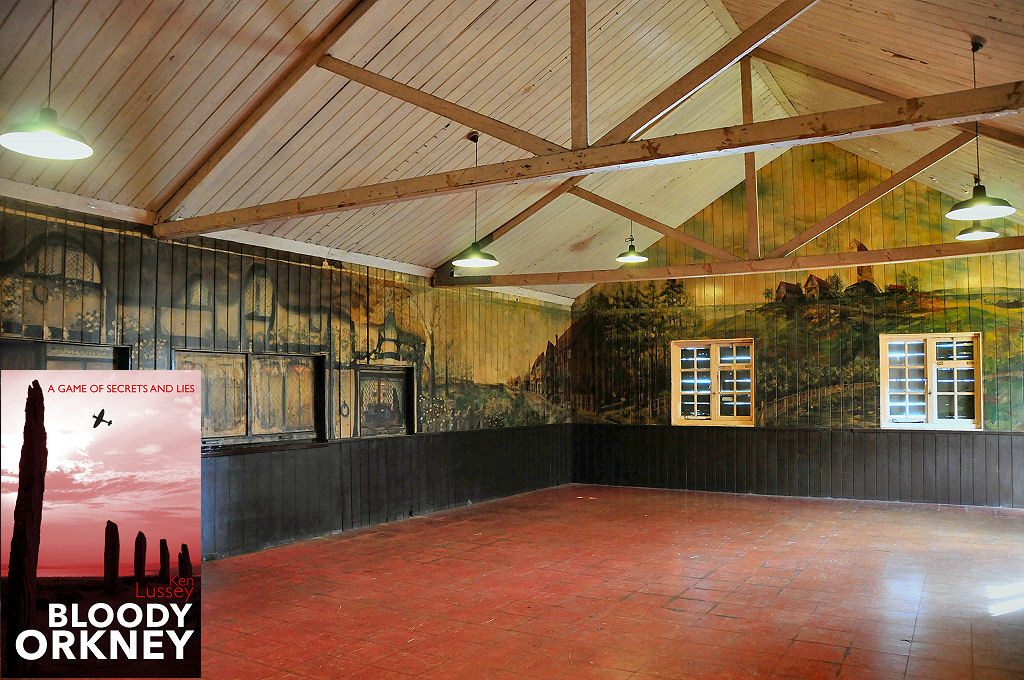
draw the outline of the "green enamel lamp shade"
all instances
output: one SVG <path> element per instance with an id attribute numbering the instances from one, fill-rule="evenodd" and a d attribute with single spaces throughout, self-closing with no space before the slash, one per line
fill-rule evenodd
<path id="1" fill-rule="evenodd" d="M 452 261 L 455 266 L 469 268 L 483 268 L 495 266 L 499 264 L 498 260 L 491 255 L 483 251 L 478 242 L 474 241 L 471 246 L 464 251 Z"/>
<path id="2" fill-rule="evenodd" d="M 1003 199 L 987 196 L 985 187 L 976 180 L 972 197 L 954 204 L 950 211 L 944 216 L 952 220 L 981 220 L 1002 217 L 1013 214 L 1016 210 L 1009 202 Z"/>
<path id="3" fill-rule="evenodd" d="M 999 236 L 999 232 L 992 227 L 982 225 L 980 221 L 974 220 L 971 226 L 960 231 L 956 236 L 956 240 L 961 241 L 974 241 L 991 239 Z"/>
<path id="4" fill-rule="evenodd" d="M 93 149 L 77 131 L 58 125 L 56 111 L 50 108 L 42 108 L 36 121 L 17 123 L 11 126 L 4 134 L 0 135 L 0 145 L 12 151 L 35 157 L 54 160 L 72 160 L 86 158 L 92 155 Z"/>

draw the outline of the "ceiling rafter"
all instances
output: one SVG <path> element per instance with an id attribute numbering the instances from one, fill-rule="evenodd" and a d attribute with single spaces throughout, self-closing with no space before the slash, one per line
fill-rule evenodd
<path id="1" fill-rule="evenodd" d="M 594 146 L 624 142 L 636 137 L 679 106 L 702 87 L 752 51 L 795 19 L 818 0 L 787 0 L 749 27 L 646 103 L 594 143 Z M 566 193 L 585 179 L 584 175 L 571 179 L 554 188 L 526 209 L 478 240 L 482 246 L 486 246 L 518 225 L 560 196 Z M 445 269 L 451 264 L 450 259 L 436 268 Z"/>
<path id="2" fill-rule="evenodd" d="M 828 72 L 806 64 L 777 54 L 763 48 L 756 48 L 751 55 L 760 61 L 780 66 L 823 82 L 834 85 L 843 89 L 881 101 L 891 101 L 901 99 L 899 95 Z M 1024 149 L 1024 135 L 982 123 L 978 127 L 978 135 Z M 974 133 L 974 125 L 961 124 L 954 127 Z"/>
<path id="3" fill-rule="evenodd" d="M 1024 251 L 1024 235 L 981 241 L 945 243 L 882 249 L 755 260 L 731 261 L 651 267 L 623 267 L 618 269 L 476 276 L 443 277 L 436 274 L 431 284 L 438 287 L 487 286 L 521 286 L 606 283 L 756 274 L 893 264 L 1017 252 Z"/>
<path id="4" fill-rule="evenodd" d="M 572 147 L 576 149 L 589 147 L 588 61 L 587 44 L 587 0 L 570 0 L 570 110 Z"/>
<path id="5" fill-rule="evenodd" d="M 159 194 L 150 208 L 157 213 L 159 222 L 167 220 L 192 192 L 242 140 L 256 125 L 341 38 L 378 0 L 346 0 L 341 2 L 333 15 L 335 25 L 302 58 L 294 67 L 279 76 L 275 84 L 269 89 L 218 143 L 214 145 L 203 159 L 193 159 L 172 183 Z"/>
<path id="6" fill-rule="evenodd" d="M 318 61 L 317 66 L 343 77 L 436 114 L 536 155 L 544 155 L 568 150 L 565 147 L 454 103 L 336 58 L 326 55 Z"/>
<path id="7" fill-rule="evenodd" d="M 974 132 L 961 132 L 961 133 L 903 168 L 805 230 L 798 234 L 770 253 L 766 258 L 776 258 L 783 257 L 791 253 L 908 181 L 921 172 L 974 140 Z"/>
<path id="8" fill-rule="evenodd" d="M 1024 82 L 1018 81 L 980 88 L 753 123 L 558 153 L 352 188 L 156 224 L 154 234 L 163 238 L 193 235 L 271 220 L 330 213 L 536 179 L 564 177 L 774 149 L 974 121 L 1024 111 Z"/>

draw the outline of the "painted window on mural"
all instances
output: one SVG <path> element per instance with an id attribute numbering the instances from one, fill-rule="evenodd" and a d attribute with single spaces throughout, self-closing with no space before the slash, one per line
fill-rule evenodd
<path id="1" fill-rule="evenodd" d="M 174 355 L 174 368 L 185 370 L 200 370 L 202 374 L 202 436 L 207 443 L 268 439 L 310 438 L 316 435 L 316 404 L 315 393 L 316 357 L 304 355 L 279 355 L 177 350 Z"/>
<path id="2" fill-rule="evenodd" d="M 754 421 L 753 392 L 754 359 L 752 339 L 740 339 L 676 341 L 671 343 L 672 377 L 672 424 L 677 425 L 714 423 L 719 424 L 752 425 Z"/>
<path id="3" fill-rule="evenodd" d="M 258 435 L 285 432 L 313 432 L 315 419 L 314 394 L 314 357 L 283 355 L 270 356 L 264 355 L 253 355 L 251 359 L 253 392 L 255 396 L 253 410 L 253 433 Z"/>
<path id="4" fill-rule="evenodd" d="M 896 427 L 954 429 L 978 429 L 982 428 L 980 364 L 980 333 L 956 334 L 884 335 L 880 337 L 882 421 L 882 427 Z"/>
<path id="5" fill-rule="evenodd" d="M 247 435 L 247 398 L 248 390 L 246 364 L 246 355 L 233 353 L 176 351 L 174 357 L 174 369 L 201 371 L 202 437 L 207 438 L 234 437 Z"/>

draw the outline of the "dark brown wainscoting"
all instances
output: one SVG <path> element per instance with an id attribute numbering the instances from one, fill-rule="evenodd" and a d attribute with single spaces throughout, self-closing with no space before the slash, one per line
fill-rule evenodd
<path id="1" fill-rule="evenodd" d="M 572 474 L 572 426 L 567 424 L 333 441 L 326 444 L 235 452 L 205 457 L 202 462 L 202 544 L 204 557 L 212 558 L 254 551 L 266 547 L 338 531 L 362 527 L 570 482 Z"/>
<path id="2" fill-rule="evenodd" d="M 576 424 L 573 431 L 573 482 L 791 496 L 802 496 L 1014 507 L 1024 507 L 1024 432 L 885 431 L 881 430 L 691 427 Z"/>

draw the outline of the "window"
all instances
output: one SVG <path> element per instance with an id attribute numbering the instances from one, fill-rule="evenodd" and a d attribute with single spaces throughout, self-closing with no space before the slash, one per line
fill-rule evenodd
<path id="1" fill-rule="evenodd" d="M 982 409 L 980 367 L 980 334 L 974 333 L 954 334 L 880 335 L 882 427 L 954 429 L 982 429 Z"/>
<path id="2" fill-rule="evenodd" d="M 102 370 L 129 369 L 130 348 L 83 344 L 16 339 L 0 339 L 0 370 L 86 370 L 97 369 Z"/>
<path id="3" fill-rule="evenodd" d="M 174 369 L 200 370 L 202 374 L 202 432 L 204 444 L 223 444 L 240 442 L 291 439 L 322 439 L 324 427 L 318 415 L 322 402 L 319 374 L 322 368 L 322 357 L 299 355 L 247 354 L 241 353 L 175 350 L 174 355 Z"/>
<path id="4" fill-rule="evenodd" d="M 671 342 L 672 378 L 672 425 L 705 424 L 754 425 L 753 392 L 753 339 L 743 339 L 679 341 Z"/>

